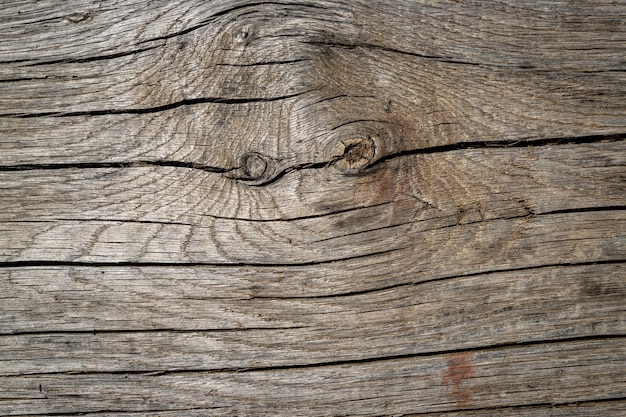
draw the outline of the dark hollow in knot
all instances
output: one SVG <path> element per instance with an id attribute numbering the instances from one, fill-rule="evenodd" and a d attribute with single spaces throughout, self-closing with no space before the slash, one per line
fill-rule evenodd
<path id="1" fill-rule="evenodd" d="M 268 168 L 268 163 L 265 157 L 255 152 L 251 152 L 246 154 L 241 157 L 241 168 L 243 176 L 247 179 L 259 179 L 264 175 Z"/>
<path id="2" fill-rule="evenodd" d="M 368 166 L 371 162 L 375 155 L 376 149 L 375 144 L 371 137 L 365 138 L 353 138 L 347 141 L 343 142 L 344 147 L 343 154 L 337 157 L 334 163 L 335 166 L 342 171 L 350 173 L 352 172 L 356 172 Z"/>

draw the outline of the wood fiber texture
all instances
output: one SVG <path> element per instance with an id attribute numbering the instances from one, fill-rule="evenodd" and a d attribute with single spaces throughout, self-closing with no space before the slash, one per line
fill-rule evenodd
<path id="1" fill-rule="evenodd" d="M 605 0 L 565 2 L 543 0 L 457 1 L 397 0 L 269 1 L 0 1 L 0 416 L 340 416 L 624 416 L 626 411 L 626 2 Z"/>

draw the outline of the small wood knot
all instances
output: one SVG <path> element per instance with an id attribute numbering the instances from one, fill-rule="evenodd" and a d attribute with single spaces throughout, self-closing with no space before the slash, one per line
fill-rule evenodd
<path id="1" fill-rule="evenodd" d="M 66 19 L 70 22 L 74 23 L 78 23 L 87 21 L 91 20 L 91 16 L 90 12 L 76 12 L 65 16 L 65 20 Z"/>
<path id="2" fill-rule="evenodd" d="M 370 164 L 374 157 L 376 152 L 376 146 L 374 140 L 369 136 L 365 138 L 361 137 L 355 137 L 340 143 L 343 149 L 338 149 L 342 154 L 337 156 L 333 164 L 336 167 L 341 171 L 348 173 L 355 173 L 365 168 Z"/>
<path id="3" fill-rule="evenodd" d="M 241 165 L 242 173 L 248 178 L 253 179 L 257 179 L 262 177 L 266 171 L 268 167 L 268 162 L 266 158 L 262 155 L 255 152 L 250 153 L 246 154 L 241 157 Z"/>
<path id="4" fill-rule="evenodd" d="M 243 25 L 236 28 L 235 29 L 232 34 L 233 40 L 236 44 L 245 45 L 249 43 L 253 29 L 252 25 Z"/>
<path id="5" fill-rule="evenodd" d="M 239 166 L 224 174 L 229 178 L 248 182 L 252 184 L 259 182 L 261 183 L 271 178 L 274 174 L 276 170 L 275 161 L 269 157 L 257 152 L 248 152 L 240 157 Z"/>

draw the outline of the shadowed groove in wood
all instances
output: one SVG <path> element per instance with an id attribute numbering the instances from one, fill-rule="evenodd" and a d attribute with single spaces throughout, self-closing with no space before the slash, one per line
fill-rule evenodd
<path id="1" fill-rule="evenodd" d="M 0 333 L 0 337 L 5 336 L 34 336 L 57 335 L 83 335 L 114 334 L 133 334 L 156 333 L 178 333 L 182 334 L 189 333 L 213 333 L 236 332 L 250 332 L 274 330 L 289 330 L 306 329 L 306 326 L 295 326 L 273 327 L 245 327 L 198 329 L 155 328 L 138 330 L 136 329 L 105 329 L 83 330 L 51 330 L 12 332 Z"/>
<path id="2" fill-rule="evenodd" d="M 59 374 L 80 375 L 169 375 L 195 373 L 256 372 L 272 372 L 276 371 L 331 367 L 362 364 L 367 364 L 408 359 L 424 358 L 463 354 L 470 354 L 476 352 L 504 350 L 512 348 L 531 347 L 559 344 L 557 345 L 587 341 L 620 340 L 626 341 L 626 334 L 614 334 L 616 335 L 582 336 L 549 340 L 539 340 L 535 341 L 488 345 L 478 347 L 404 354 L 362 358 L 358 359 L 340 360 L 312 363 L 276 366 L 220 368 L 169 369 L 132 370 L 128 369 L 109 371 L 77 371 L 65 372 L 23 373 L 15 375 L 0 375 L 0 377 L 25 376 L 46 376 Z M 65 334 L 132 333 L 125 331 L 92 332 L 87 331 L 83 332 L 56 332 L 42 333 L 42 335 Z M 140 332 L 157 334 L 162 332 L 150 330 Z M 176 331 L 182 333 L 190 333 L 195 331 Z M 18 336 L 9 334 L 5 335 L 0 334 L 0 338 L 4 336 Z M 23 335 L 34 335 L 38 333 L 26 333 Z M 241 331 L 253 330 L 245 328 Z"/>
<path id="3" fill-rule="evenodd" d="M 467 149 L 508 148 L 519 148 L 576 144 L 582 144 L 616 142 L 623 142 L 626 138 L 626 134 L 609 134 L 605 135 L 591 135 L 579 137 L 570 137 L 535 139 L 511 141 L 510 140 L 478 142 L 461 142 L 452 144 L 412 150 L 408 150 L 386 155 L 371 162 L 359 169 L 366 169 L 389 160 L 401 157 L 413 155 L 433 154 L 457 151 Z M 143 160 L 134 162 L 67 163 L 0 165 L 0 171 L 46 170 L 67 169 L 91 169 L 139 167 L 149 165 L 193 169 L 198 169 L 203 171 L 223 174 L 238 170 L 241 167 L 214 167 L 192 162 L 158 160 L 156 161 Z M 286 175 L 294 171 L 325 168 L 333 165 L 347 155 L 338 155 L 329 161 L 314 163 L 304 163 L 286 168 L 276 173 L 270 179 L 249 183 L 253 186 L 262 186 L 269 185 L 278 181 Z"/>
<path id="4" fill-rule="evenodd" d="M 529 209 L 527 214 L 517 216 L 503 217 L 484 219 L 463 223 L 463 225 L 479 224 L 484 222 L 500 220 L 511 220 L 530 217 L 564 214 L 569 214 L 593 212 L 618 211 L 626 210 L 626 206 L 620 206 L 605 206 L 597 207 L 575 208 L 538 212 Z M 411 222 L 405 222 L 407 223 L 396 224 L 376 229 L 372 229 L 336 236 L 329 238 L 314 241 L 311 243 L 318 243 L 348 236 L 352 236 L 370 232 L 373 230 L 389 229 L 413 223 Z M 434 229 L 423 229 L 422 232 L 444 229 L 458 227 L 460 224 L 451 224 L 438 227 Z"/>
<path id="5" fill-rule="evenodd" d="M 288 95 L 275 97 L 259 97 L 237 98 L 207 97 L 181 100 L 180 101 L 153 107 L 145 108 L 117 109 L 109 109 L 71 112 L 49 112 L 43 113 L 13 114 L 0 114 L 0 117 L 10 118 L 12 117 L 21 118 L 52 117 L 68 117 L 87 116 L 94 117 L 98 116 L 132 114 L 145 114 L 162 112 L 184 106 L 190 106 L 202 104 L 241 104 L 271 102 L 285 100 L 309 93 L 316 90 L 309 90 Z"/>
<path id="6" fill-rule="evenodd" d="M 454 416 L 461 417 L 469 416 L 476 417 L 500 417 L 504 416 L 527 417 L 545 417 L 545 409 L 549 408 L 553 416 L 566 417 L 586 417 L 590 415 L 608 417 L 622 417 L 622 413 L 626 410 L 626 397 L 600 400 L 595 400 L 558 403 L 535 403 L 531 404 L 496 407 L 470 408 L 452 411 L 442 411 L 434 413 L 424 412 L 405 414 L 401 417 L 413 417 L 417 416 L 432 417 Z M 102 416 L 119 417 L 129 415 L 134 415 L 140 417 L 155 417 L 154 413 L 159 413 L 158 416 L 177 416 L 182 412 L 191 417 L 206 417 L 207 412 L 211 413 L 221 408 L 211 408 L 200 407 L 196 408 L 164 409 L 154 409 L 142 411 L 105 410 L 86 413 L 73 413 L 29 414 L 28 416 L 36 417 L 45 416 L 71 417 L 76 416 Z"/>
<path id="7" fill-rule="evenodd" d="M 127 266 L 148 267 L 152 266 L 167 267 L 179 267 L 183 266 L 198 267 L 202 266 L 209 267 L 228 267 L 232 268 L 251 267 L 265 267 L 272 268 L 281 267 L 285 268 L 290 267 L 314 266 L 319 265 L 350 261 L 365 258 L 388 254 L 406 249 L 406 247 L 400 247 L 382 251 L 369 253 L 342 258 L 331 259 L 319 261 L 301 262 L 269 263 L 256 263 L 252 262 L 240 263 L 231 262 L 217 263 L 187 262 L 92 262 L 70 261 L 50 261 L 43 260 L 39 261 L 35 260 L 21 261 L 0 261 L 0 268 L 30 267 L 35 266 L 46 266 L 50 267 L 59 266 L 92 266 L 96 267 L 119 266 Z"/>
<path id="8" fill-rule="evenodd" d="M 255 264 L 247 263 L 243 264 L 229 263 L 196 263 L 190 262 L 184 263 L 148 262 L 91 262 L 69 261 L 38 261 L 14 261 L 0 262 L 0 267 L 9 269 L 18 268 L 45 267 L 90 267 L 97 268 L 120 267 L 135 267 L 148 268 L 152 267 L 175 268 L 199 268 L 203 267 L 210 268 L 216 267 L 221 268 L 256 268 L 265 267 L 270 269 L 279 268 L 287 268 L 293 266 L 314 266 L 323 264 L 326 262 L 314 262 L 298 264 L 269 264 L 265 263 Z M 350 296 L 371 293 L 409 285 L 413 286 L 433 282 L 496 273 L 520 271 L 567 266 L 577 266 L 621 264 L 626 262 L 626 258 L 611 260 L 600 260 L 584 262 L 535 265 L 527 267 L 500 269 L 470 273 L 459 275 L 450 275 L 412 283 L 406 283 L 345 293 L 339 293 L 323 296 L 314 296 L 266 297 L 271 299 L 280 298 L 288 299 L 309 298 L 329 298 Z M 339 262 L 342 260 L 332 260 L 328 263 Z M 265 298 L 260 295 L 254 298 Z"/>
<path id="9" fill-rule="evenodd" d="M 436 413 L 427 412 L 406 414 L 406 417 L 415 416 L 432 416 L 457 415 L 461 412 L 471 413 L 462 415 L 479 416 L 484 411 L 488 411 L 490 416 L 505 415 L 496 413 L 502 412 L 509 416 L 508 412 L 511 411 L 521 414 L 514 414 L 517 416 L 525 416 L 524 410 L 530 410 L 535 409 L 544 413 L 546 408 L 549 408 L 551 412 L 558 411 L 559 408 L 564 409 L 569 409 L 570 415 L 579 415 L 571 408 L 576 407 L 585 407 L 610 405 L 616 403 L 620 403 L 624 407 L 622 411 L 626 409 L 626 397 L 618 397 L 610 399 L 606 399 L 599 401 L 593 400 L 568 403 L 532 403 L 527 405 L 495 407 L 491 408 L 487 407 L 483 408 L 470 408 L 452 411 L 444 411 Z M 617 416 L 620 410 L 610 410 L 617 414 L 610 414 Z M 532 414 L 542 416 L 545 414 Z"/>
<path id="10" fill-rule="evenodd" d="M 85 416 L 116 416 L 120 415 L 127 416 L 131 415 L 150 417 L 157 417 L 165 414 L 170 415 L 179 416 L 183 413 L 189 416 L 196 416 L 206 417 L 208 413 L 215 415 L 214 412 L 227 407 L 216 407 L 212 408 L 200 407 L 191 407 L 189 408 L 174 408 L 150 409 L 143 411 L 131 411 L 119 409 L 109 409 L 90 412 L 65 412 L 38 414 L 34 414 L 30 413 L 22 416 L 29 417 L 38 417 L 42 416 L 51 417 L 62 417 Z M 15 416 L 20 416 L 20 414 L 16 414 Z M 157 415 L 153 413 L 160 413 Z"/>
<path id="11" fill-rule="evenodd" d="M 310 41 L 306 43 L 318 46 L 325 46 L 333 48 L 357 49 L 359 48 L 370 49 L 414 57 L 428 60 L 432 60 L 443 63 L 456 64 L 462 65 L 477 66 L 485 65 L 490 66 L 499 66 L 497 65 L 484 63 L 456 60 L 450 57 L 435 55 L 429 55 L 406 51 L 377 45 L 361 43 L 353 43 L 351 44 L 335 42 L 328 42 Z"/>
<path id="12" fill-rule="evenodd" d="M 626 258 L 619 260 L 595 261 L 579 263 L 571 263 L 549 264 L 534 266 L 505 269 L 496 269 L 489 271 L 484 271 L 459 275 L 444 276 L 427 280 L 409 283 L 397 284 L 381 287 L 342 293 L 336 293 L 328 295 L 302 296 L 271 297 L 258 296 L 254 297 L 260 299 L 264 298 L 273 299 L 279 298 L 288 299 L 303 299 L 310 298 L 317 299 L 343 297 L 348 297 L 358 295 L 369 294 L 406 286 L 418 286 L 424 284 L 435 282 L 475 276 L 479 276 L 507 272 L 524 271 L 547 268 L 578 266 L 609 265 L 626 263 Z"/>
<path id="13" fill-rule="evenodd" d="M 49 61 L 37 61 L 30 64 L 26 64 L 26 66 L 33 66 L 52 65 L 61 64 L 84 63 L 92 62 L 96 61 L 114 59 L 137 54 L 151 50 L 155 49 L 163 45 L 156 45 L 127 51 L 110 54 L 99 55 L 91 57 L 77 58 L 68 58 Z M 14 80 L 0 80 L 0 82 L 7 81 L 16 81 Z"/>
<path id="14" fill-rule="evenodd" d="M 482 142 L 464 142 L 427 148 L 403 151 L 383 157 L 375 162 L 381 162 L 391 159 L 407 155 L 427 154 L 448 152 L 457 150 L 470 149 L 501 148 L 518 148 L 548 146 L 571 144 L 582 144 L 612 142 L 618 142 L 626 140 L 626 133 L 620 134 L 592 135 L 577 137 L 546 138 L 538 139 L 521 139 L 516 141 L 506 140 L 497 140 Z"/>

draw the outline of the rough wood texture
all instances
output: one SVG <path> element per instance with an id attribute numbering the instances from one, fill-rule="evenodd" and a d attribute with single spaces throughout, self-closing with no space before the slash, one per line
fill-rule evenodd
<path id="1" fill-rule="evenodd" d="M 8 377 L 0 377 L 0 384 L 13 395 L 12 403 L 2 414 L 61 412 L 70 413 L 118 409 L 130 411 L 141 411 L 159 404 L 163 411 L 204 408 L 216 415 L 250 414 L 269 415 L 326 415 L 336 413 L 376 415 L 389 413 L 389 406 L 394 408 L 393 414 L 409 413 L 416 410 L 433 411 L 467 407 L 470 403 L 475 407 L 511 406 L 516 404 L 586 401 L 613 398 L 621 393 L 626 366 L 622 340 L 596 340 L 552 346 L 534 346 L 430 356 L 308 368 L 256 370 L 245 372 L 169 372 L 158 376 L 140 373 L 67 374 Z"/>
<path id="2" fill-rule="evenodd" d="M 623 416 L 626 411 L 626 4 L 618 1 L 308 1 L 191 0 L 174 2 L 114 1 L 19 1 L 0 3 L 0 415 L 17 416 L 205 416 L 209 415 L 326 416 Z"/>

